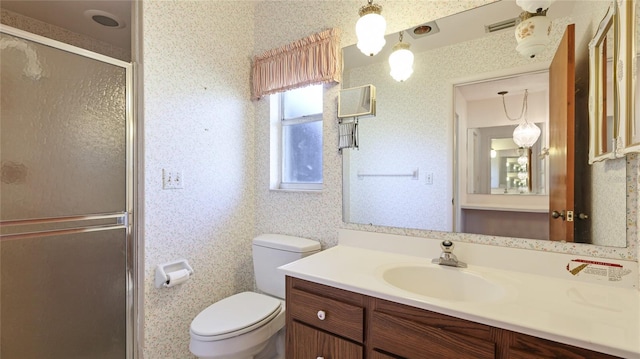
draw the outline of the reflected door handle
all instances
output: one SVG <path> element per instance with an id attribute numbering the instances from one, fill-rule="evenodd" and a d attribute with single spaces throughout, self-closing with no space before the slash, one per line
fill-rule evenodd
<path id="1" fill-rule="evenodd" d="M 579 213 L 578 218 L 582 220 L 586 220 L 590 218 L 589 217 L 587 214 L 583 213 Z"/>
<path id="2" fill-rule="evenodd" d="M 563 211 L 559 212 L 554 210 L 551 215 L 554 219 L 562 218 L 563 221 L 565 218 L 565 212 Z"/>

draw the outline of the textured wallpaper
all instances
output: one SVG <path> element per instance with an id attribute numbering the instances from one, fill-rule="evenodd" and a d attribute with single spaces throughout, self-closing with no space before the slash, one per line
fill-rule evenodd
<path id="1" fill-rule="evenodd" d="M 191 1 L 145 1 L 143 5 L 144 119 L 144 272 L 144 356 L 148 359 L 193 357 L 188 350 L 190 323 L 197 314 L 212 303 L 235 293 L 253 288 L 253 269 L 251 259 L 251 243 L 254 233 L 255 175 L 254 114 L 249 85 L 250 59 L 253 49 L 253 2 Z M 181 258 L 187 259 L 195 271 L 193 278 L 180 286 L 167 289 L 156 289 L 153 285 L 154 269 L 156 265 Z M 183 171 L 184 190 L 162 190 L 162 169 Z"/>
<path id="2" fill-rule="evenodd" d="M 371 83 L 376 86 L 377 104 L 377 114 L 375 118 L 364 118 L 359 121 L 359 150 L 344 150 L 345 161 L 349 162 L 349 200 L 343 205 L 350 208 L 350 222 L 366 224 L 370 222 L 383 225 L 395 224 L 400 227 L 423 228 L 446 231 L 452 229 L 452 217 L 451 200 L 453 191 L 452 169 L 452 126 L 448 116 L 434 109 L 451 109 L 446 100 L 450 84 L 443 82 L 449 71 L 438 71 L 437 77 L 430 76 L 433 57 L 426 52 L 416 54 L 413 77 L 402 83 L 396 82 L 389 74 L 389 66 L 387 61 L 351 70 L 343 87 L 355 87 Z M 408 174 L 419 169 L 418 178 L 387 176 Z M 432 174 L 433 184 L 427 184 L 425 178 L 428 173 Z M 359 173 L 372 175 L 359 178 Z"/>

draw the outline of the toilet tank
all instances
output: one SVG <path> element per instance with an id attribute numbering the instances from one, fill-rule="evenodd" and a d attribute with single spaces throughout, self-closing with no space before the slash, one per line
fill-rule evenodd
<path id="1" fill-rule="evenodd" d="M 260 291 L 273 296 L 284 299 L 285 297 L 285 275 L 277 270 L 278 267 L 292 262 L 320 251 L 320 246 L 319 242 L 304 238 L 277 234 L 263 234 L 253 239 L 253 258 L 254 270 L 257 287 Z"/>

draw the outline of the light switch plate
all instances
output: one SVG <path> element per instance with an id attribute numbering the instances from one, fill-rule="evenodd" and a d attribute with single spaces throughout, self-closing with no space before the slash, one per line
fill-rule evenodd
<path id="1" fill-rule="evenodd" d="M 183 178 L 183 174 L 181 170 L 173 170 L 163 169 L 163 189 L 167 190 L 168 189 L 183 189 L 184 187 Z"/>

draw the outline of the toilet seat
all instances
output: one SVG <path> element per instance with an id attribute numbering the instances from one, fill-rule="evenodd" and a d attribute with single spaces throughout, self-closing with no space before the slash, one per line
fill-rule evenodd
<path id="1" fill-rule="evenodd" d="M 271 320 L 279 314 L 282 309 L 282 302 L 275 298 L 266 295 L 253 292 L 242 292 L 221 300 L 211 305 L 195 317 L 191 324 L 191 334 L 199 340 L 204 341 L 216 341 L 240 335 L 248 332 L 260 327 Z"/>

